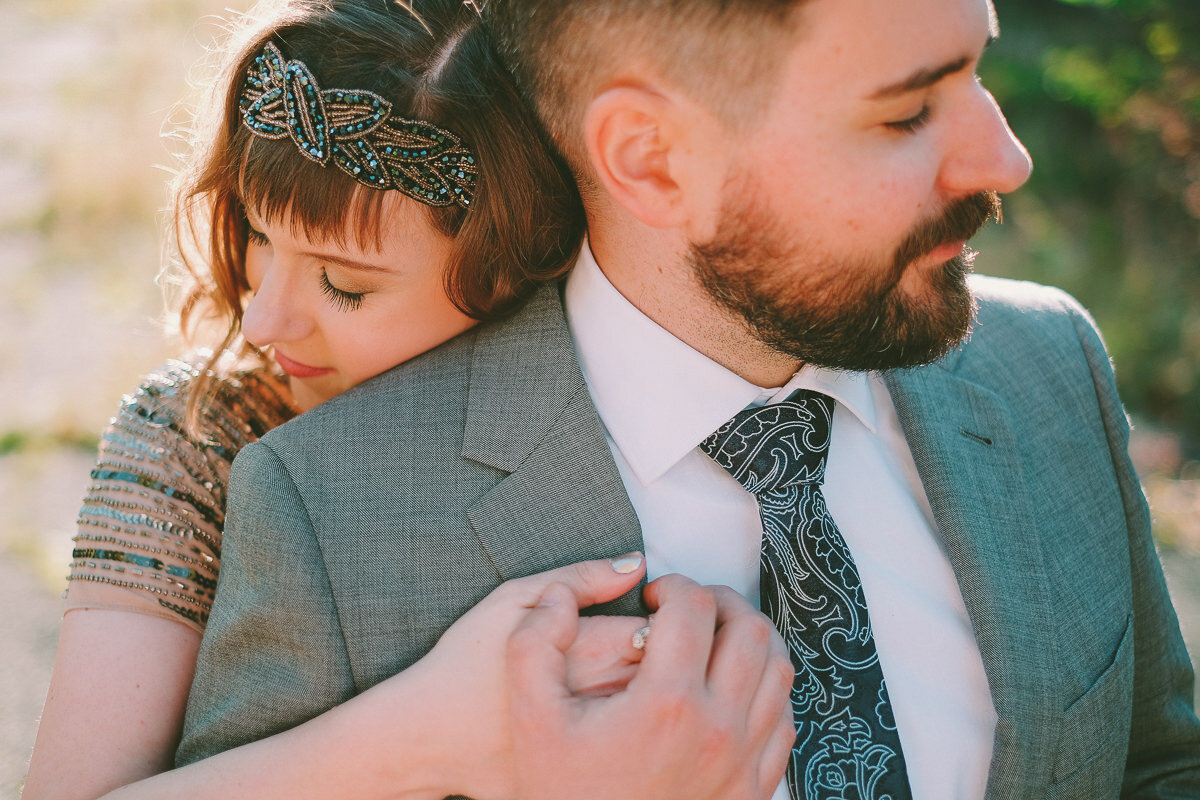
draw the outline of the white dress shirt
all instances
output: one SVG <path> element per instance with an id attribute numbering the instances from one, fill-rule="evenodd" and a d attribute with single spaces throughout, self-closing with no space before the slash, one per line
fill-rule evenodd
<path id="1" fill-rule="evenodd" d="M 696 446 L 743 408 L 781 401 L 800 387 L 821 392 L 836 400 L 823 494 L 858 566 L 915 800 L 960 800 L 983 797 L 992 751 L 996 716 L 972 627 L 887 388 L 874 373 L 841 373 L 806 366 L 779 388 L 756 387 L 686 345 L 636 309 L 607 280 L 586 244 L 565 288 L 566 313 L 581 367 L 625 486 L 643 529 L 649 578 L 679 572 L 703 584 L 725 584 L 757 603 L 761 528 L 757 500 Z M 781 783 L 773 800 L 788 800 L 788 789 Z"/>

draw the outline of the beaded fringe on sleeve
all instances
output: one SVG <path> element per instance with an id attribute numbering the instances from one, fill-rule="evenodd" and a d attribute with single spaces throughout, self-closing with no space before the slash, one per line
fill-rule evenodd
<path id="1" fill-rule="evenodd" d="M 101 437 L 98 459 L 81 509 L 68 582 L 67 609 L 96 608 L 130 611 L 176 620 L 202 632 L 210 610 L 219 567 L 227 483 L 233 458 L 242 447 L 293 416 L 283 381 L 263 371 L 238 372 L 224 379 L 200 416 L 200 436 L 193 436 L 184 427 L 187 388 L 199 373 L 198 362 L 172 361 L 149 376 L 134 394 L 125 397 L 119 411 Z"/>

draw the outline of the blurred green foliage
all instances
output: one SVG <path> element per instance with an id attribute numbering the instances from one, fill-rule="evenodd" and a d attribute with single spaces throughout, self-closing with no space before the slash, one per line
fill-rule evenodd
<path id="1" fill-rule="evenodd" d="M 1057 285 L 1071 292 L 1096 316 L 1114 358 L 1124 400 L 1131 412 L 1184 433 L 1194 453 L 1200 442 L 1200 0 L 995 0 L 1003 34 L 984 59 L 980 72 L 1034 158 L 1035 172 L 1027 187 L 1008 200 L 999 259 L 986 248 L 982 270 Z"/>

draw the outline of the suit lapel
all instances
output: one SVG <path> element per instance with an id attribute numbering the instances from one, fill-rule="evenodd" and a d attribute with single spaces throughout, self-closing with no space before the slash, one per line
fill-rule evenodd
<path id="1" fill-rule="evenodd" d="M 1048 785 L 1057 724 L 1050 711 L 1054 656 L 1047 633 L 1056 627 L 1047 599 L 1047 582 L 1034 510 L 1030 504 L 1017 430 L 1005 401 L 991 390 L 954 376 L 943 364 L 890 374 L 885 377 L 974 627 L 998 718 L 987 793 L 988 798 L 1026 797 Z"/>
<path id="2" fill-rule="evenodd" d="M 577 363 L 557 284 L 541 288 L 524 308 L 508 322 L 482 329 L 476 343 L 464 432 L 463 457 L 510 473 L 467 512 L 476 535 L 503 580 L 519 577 L 585 559 L 617 555 L 644 548 L 640 528 L 608 446 L 602 426 Z M 636 591 L 604 609 L 616 613 L 641 613 Z"/>

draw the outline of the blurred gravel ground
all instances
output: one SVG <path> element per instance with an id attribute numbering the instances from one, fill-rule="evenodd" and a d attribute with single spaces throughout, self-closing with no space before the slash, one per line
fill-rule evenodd
<path id="1" fill-rule="evenodd" d="M 33 743 L 36 727 L 48 686 L 57 636 L 60 609 L 59 596 L 34 576 L 25 560 L 0 553 L 0 608 L 7 609 L 0 617 L 0 641 L 4 642 L 4 654 L 0 661 L 0 683 L 5 689 L 0 695 L 0 799 L 16 800 L 20 783 L 24 777 Z"/>

